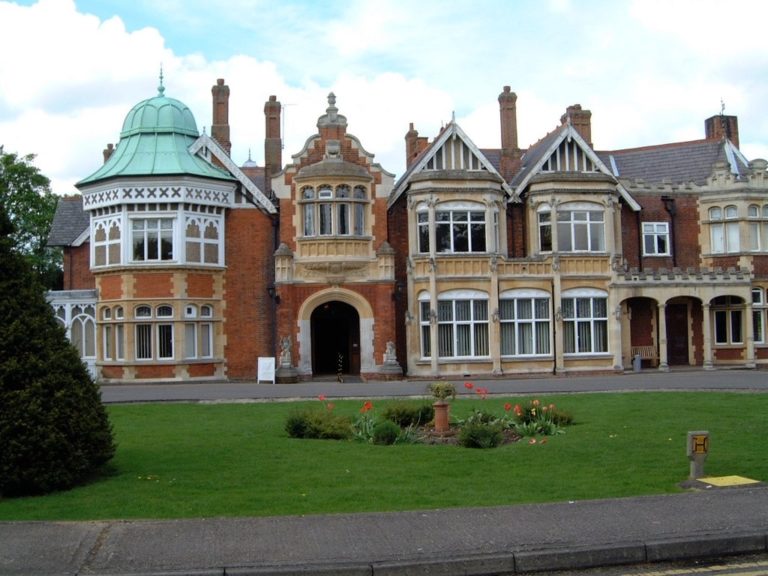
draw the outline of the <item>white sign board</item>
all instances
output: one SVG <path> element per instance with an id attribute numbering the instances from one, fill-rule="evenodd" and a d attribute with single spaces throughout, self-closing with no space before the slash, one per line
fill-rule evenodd
<path id="1" fill-rule="evenodd" d="M 258 369 L 257 384 L 263 380 L 270 381 L 275 384 L 275 357 L 258 357 Z"/>

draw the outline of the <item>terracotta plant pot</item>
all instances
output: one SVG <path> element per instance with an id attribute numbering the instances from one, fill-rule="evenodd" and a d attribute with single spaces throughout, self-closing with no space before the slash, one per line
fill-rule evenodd
<path id="1" fill-rule="evenodd" d="M 439 433 L 446 433 L 449 429 L 449 410 L 450 406 L 447 402 L 440 401 L 433 403 L 434 411 L 434 419 L 435 431 Z"/>

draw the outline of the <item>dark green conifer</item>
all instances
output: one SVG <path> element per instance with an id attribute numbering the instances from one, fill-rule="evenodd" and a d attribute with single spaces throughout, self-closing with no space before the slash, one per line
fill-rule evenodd
<path id="1" fill-rule="evenodd" d="M 115 449 L 111 427 L 96 384 L 56 320 L 42 288 L 27 262 L 13 250 L 12 227 L 4 206 L 0 203 L 0 496 L 35 494 L 69 488 L 84 481 L 113 456 Z"/>

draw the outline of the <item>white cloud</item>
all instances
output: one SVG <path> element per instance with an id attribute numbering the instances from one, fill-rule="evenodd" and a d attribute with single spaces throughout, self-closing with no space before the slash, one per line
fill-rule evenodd
<path id="1" fill-rule="evenodd" d="M 430 1 L 331 2 L 320 5 L 295 1 L 275 5 L 241 0 L 215 6 L 197 1 L 93 5 L 103 16 L 85 15 L 72 0 L 42 0 L 28 7 L 0 0 L 0 53 L 16 55 L 0 59 L 0 136 L 7 151 L 38 154 L 37 166 L 53 180 L 56 192 L 73 192 L 72 184 L 98 168 L 105 143 L 116 142 L 125 115 L 135 103 L 156 94 L 158 66 L 164 66 L 166 93 L 191 107 L 201 130 L 211 124 L 211 85 L 223 77 L 231 88 L 230 117 L 233 159 L 241 164 L 249 155 L 263 163 L 264 103 L 273 93 L 284 104 L 284 163 L 300 151 L 327 106 L 327 92 L 335 91 L 340 112 L 348 117 L 349 129 L 385 169 L 401 174 L 404 169 L 404 135 L 411 121 L 422 136 L 433 138 L 453 114 L 478 147 L 499 146 L 498 94 L 506 83 L 518 94 L 519 145 L 526 148 L 556 126 L 567 105 L 578 103 L 593 112 L 593 141 L 599 150 L 702 138 L 704 119 L 719 112 L 722 97 L 728 114 L 739 115 L 742 148 L 748 157 L 767 156 L 765 102 L 768 97 L 768 55 L 762 48 L 762 24 L 768 16 L 768 3 L 737 0 L 731 3 L 665 1 L 617 2 L 553 0 L 542 4 L 485 0 L 476 5 Z M 724 25 L 733 14 L 740 26 Z"/>

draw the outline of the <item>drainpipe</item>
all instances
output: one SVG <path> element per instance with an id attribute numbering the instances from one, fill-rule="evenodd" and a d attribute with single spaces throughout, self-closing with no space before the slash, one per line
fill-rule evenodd
<path id="1" fill-rule="evenodd" d="M 638 242 L 637 240 L 637 252 L 639 268 L 640 272 L 644 270 L 643 261 L 643 244 L 642 225 L 640 211 L 636 212 L 635 213 Z"/>
<path id="2" fill-rule="evenodd" d="M 667 196 L 662 196 L 661 199 L 664 204 L 665 209 L 670 216 L 670 240 L 672 245 L 671 248 L 672 262 L 673 268 L 677 266 L 676 255 L 675 226 L 676 207 L 674 198 Z"/>
<path id="3" fill-rule="evenodd" d="M 557 327 L 557 323 L 555 305 L 555 296 L 554 292 L 555 290 L 554 281 L 551 281 L 551 307 L 552 329 L 552 347 L 553 357 L 552 374 L 555 375 L 557 374 L 556 368 L 557 356 L 556 339 Z"/>

